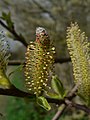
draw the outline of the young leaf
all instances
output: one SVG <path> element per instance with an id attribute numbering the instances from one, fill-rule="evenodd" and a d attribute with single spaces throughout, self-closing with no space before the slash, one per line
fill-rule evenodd
<path id="1" fill-rule="evenodd" d="M 38 97 L 37 98 L 37 103 L 42 107 L 48 111 L 52 108 L 51 107 L 46 99 L 42 96 Z"/>
<path id="2" fill-rule="evenodd" d="M 52 78 L 51 85 L 53 89 L 60 97 L 61 98 L 63 98 L 64 97 L 66 93 L 65 94 L 65 90 L 62 83 L 56 75 L 54 76 L 52 76 Z"/>
<path id="3" fill-rule="evenodd" d="M 47 96 L 51 98 L 58 99 L 60 99 L 60 95 L 59 95 L 55 93 L 47 92 L 48 91 L 45 92 L 46 96 Z"/>
<path id="4" fill-rule="evenodd" d="M 14 27 L 14 23 L 12 21 L 11 17 L 11 13 L 10 12 L 8 13 L 2 12 L 2 14 L 1 19 L 5 21 L 10 29 L 13 29 Z"/>

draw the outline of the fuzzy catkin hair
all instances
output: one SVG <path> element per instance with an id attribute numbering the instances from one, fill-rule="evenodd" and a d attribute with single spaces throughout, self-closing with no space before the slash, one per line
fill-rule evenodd
<path id="1" fill-rule="evenodd" d="M 4 32 L 2 31 L 0 31 L 0 70 L 5 71 L 6 70 L 7 62 L 8 64 L 8 59 L 10 55 L 9 52 L 9 48 L 10 50 L 9 44 L 6 37 Z"/>
<path id="2" fill-rule="evenodd" d="M 11 87 L 11 84 L 7 76 L 6 75 L 6 70 L 8 62 L 10 55 L 10 49 L 9 44 L 7 40 L 7 38 L 4 32 L 2 31 L 0 31 L 0 87 L 2 87 L 7 88 L 7 89 Z"/>
<path id="3" fill-rule="evenodd" d="M 55 48 L 51 45 L 49 37 L 45 29 L 41 27 L 38 27 L 36 30 L 36 41 L 34 42 L 32 42 L 28 45 L 26 55 L 26 59 L 25 74 L 25 78 L 27 79 L 25 79 L 27 91 L 28 90 L 32 92 L 37 95 L 41 95 L 40 94 L 42 91 L 47 85 L 47 83 L 49 79 L 49 73 L 51 69 L 51 72 L 53 68 L 54 58 Z"/>
<path id="4" fill-rule="evenodd" d="M 90 43 L 87 39 L 87 37 L 85 37 L 85 33 L 84 32 L 82 33 L 77 24 L 76 22 L 75 24 L 71 24 L 71 25 L 67 30 L 67 44 L 69 51 L 71 59 L 73 66 L 73 70 L 75 79 L 75 83 L 78 84 L 79 84 L 78 93 L 85 99 L 87 104 L 90 104 Z"/>

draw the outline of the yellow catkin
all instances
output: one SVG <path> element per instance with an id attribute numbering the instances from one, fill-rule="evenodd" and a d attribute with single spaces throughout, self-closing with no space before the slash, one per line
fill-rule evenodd
<path id="1" fill-rule="evenodd" d="M 75 83 L 78 84 L 79 84 L 78 92 L 86 101 L 86 103 L 90 104 L 90 43 L 87 39 L 87 37 L 85 37 L 85 33 L 83 31 L 82 33 L 77 23 L 73 24 L 72 23 L 70 27 L 68 27 L 67 32 L 67 44 L 69 51 L 71 59 L 73 66 L 73 70 L 75 79 Z"/>
<path id="2" fill-rule="evenodd" d="M 51 46 L 50 40 L 47 33 L 45 29 L 41 27 L 38 27 L 36 30 L 36 41 L 34 42 L 32 42 L 28 45 L 26 55 L 26 62 L 25 71 L 26 85 L 27 91 L 28 89 L 31 93 L 32 92 L 37 95 L 40 95 L 42 91 L 47 85 L 48 79 L 49 81 L 49 74 L 51 69 L 52 71 L 53 67 L 54 59 L 53 57 L 55 52 L 55 48 Z"/>

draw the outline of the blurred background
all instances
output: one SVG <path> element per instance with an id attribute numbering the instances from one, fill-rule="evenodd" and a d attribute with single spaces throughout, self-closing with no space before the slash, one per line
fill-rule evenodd
<path id="1" fill-rule="evenodd" d="M 72 22 L 77 22 L 79 25 L 82 31 L 84 31 L 90 40 L 90 0 L 0 0 L 0 17 L 3 11 L 4 12 L 8 13 L 9 11 L 11 14 L 12 19 L 14 23 L 15 29 L 17 33 L 21 33 L 25 38 L 27 42 L 28 43 L 35 40 L 35 33 L 36 27 L 44 27 L 48 32 L 51 40 L 54 44 L 56 48 L 56 59 L 69 58 L 69 56 L 66 44 L 66 30 L 68 26 L 70 26 L 71 21 Z M 26 103 L 24 99 L 16 98 L 14 97 L 0 96 L 0 120 L 50 120 L 52 119 L 57 110 L 57 109 L 53 104 L 52 110 L 48 112 L 39 107 L 34 103 L 30 102 Z M 55 62 L 55 72 L 59 77 L 63 83 L 66 89 L 69 90 L 71 89 L 74 83 L 73 84 L 73 79 L 72 66 L 71 62 L 68 62 L 60 64 L 58 61 L 56 64 Z M 13 40 L 13 37 L 7 39 L 10 43 L 12 55 L 11 58 L 13 60 L 24 60 L 25 58 L 25 53 L 26 49 L 24 45 L 22 43 Z M 89 118 L 84 112 L 80 111 L 76 111 L 75 109 L 72 109 L 66 113 L 65 112 L 60 120 L 90 120 L 90 116 Z M 19 70 L 13 73 L 10 77 L 11 82 L 18 88 L 25 90 L 24 89 L 24 81 L 23 72 L 18 69 Z M 8 66 L 7 73 L 8 74 L 12 71 L 16 69 L 18 66 Z M 7 32 L 1 25 L 0 28 L 6 31 Z M 79 102 L 78 97 L 76 100 Z"/>

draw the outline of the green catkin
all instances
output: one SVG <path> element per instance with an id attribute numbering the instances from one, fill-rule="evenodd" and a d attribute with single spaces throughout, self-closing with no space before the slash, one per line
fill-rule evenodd
<path id="1" fill-rule="evenodd" d="M 10 53 L 10 49 L 9 44 L 7 40 L 7 37 L 6 37 L 4 32 L 2 31 L 0 31 L 0 86 L 5 88 L 9 88 L 11 84 L 10 83 L 6 75 L 6 70 L 9 58 L 10 54 L 8 53 Z"/>
<path id="2" fill-rule="evenodd" d="M 76 22 L 75 24 L 71 24 L 71 25 L 67 30 L 67 44 L 69 51 L 71 59 L 73 66 L 73 70 L 75 79 L 75 83 L 78 84 L 79 84 L 78 91 L 79 94 L 85 99 L 87 104 L 90 104 L 90 43 L 87 39 L 87 37 L 85 37 L 85 33 L 84 32 L 82 33 L 77 24 Z"/>
<path id="3" fill-rule="evenodd" d="M 51 46 L 50 40 L 47 33 L 45 29 L 41 27 L 38 27 L 36 30 L 36 41 L 34 42 L 32 42 L 28 45 L 26 54 L 26 58 L 25 75 L 25 79 L 27 91 L 28 90 L 32 92 L 37 95 L 37 96 L 41 94 L 42 90 L 46 87 L 49 79 L 49 74 L 51 69 L 51 72 L 53 68 L 54 58 L 55 48 Z"/>
<path id="4" fill-rule="evenodd" d="M 9 53 L 10 49 L 9 44 L 6 37 L 4 32 L 2 31 L 0 31 L 0 70 L 5 72 L 8 62 L 8 59 L 10 55 Z"/>

